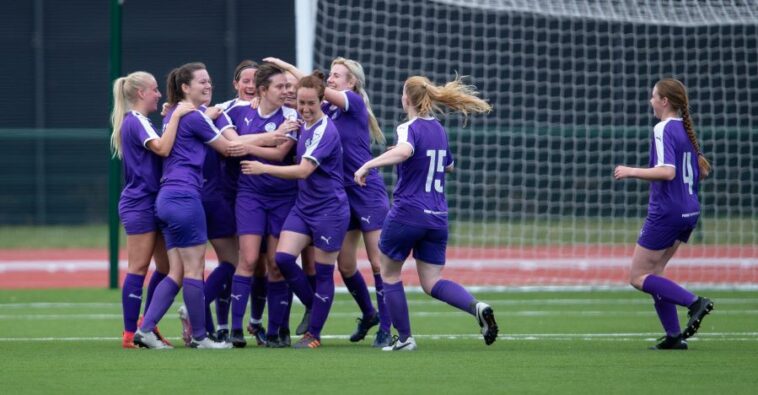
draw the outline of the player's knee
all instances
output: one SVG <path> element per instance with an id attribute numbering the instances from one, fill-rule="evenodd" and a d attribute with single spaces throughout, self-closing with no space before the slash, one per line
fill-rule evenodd
<path id="1" fill-rule="evenodd" d="M 639 275 L 633 274 L 635 275 L 630 275 L 630 279 L 629 282 L 631 286 L 639 290 L 642 290 L 642 285 L 644 281 L 645 277 L 645 275 Z"/>

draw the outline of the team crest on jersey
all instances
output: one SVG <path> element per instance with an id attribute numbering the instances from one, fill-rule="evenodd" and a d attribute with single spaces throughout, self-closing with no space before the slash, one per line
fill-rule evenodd
<path id="1" fill-rule="evenodd" d="M 275 129 L 276 131 L 276 125 L 274 122 L 270 122 L 266 124 L 265 123 L 264 130 L 268 132 L 273 132 Z"/>
<path id="2" fill-rule="evenodd" d="M 311 145 L 312 141 L 312 140 L 313 139 L 309 138 L 305 140 L 305 146 L 307 150 Z"/>

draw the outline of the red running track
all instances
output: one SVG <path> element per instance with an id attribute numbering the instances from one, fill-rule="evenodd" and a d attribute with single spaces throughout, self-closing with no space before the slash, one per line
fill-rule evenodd
<path id="1" fill-rule="evenodd" d="M 573 245 L 548 247 L 532 246 L 521 248 L 448 248 L 449 262 L 444 272 L 445 277 L 454 279 L 465 285 L 494 286 L 508 286 L 623 285 L 627 283 L 628 265 L 634 246 L 614 246 Z M 107 251 L 102 249 L 47 249 L 43 250 L 0 250 L 0 289 L 94 287 L 108 287 Z M 758 246 L 686 246 L 680 249 L 667 270 L 667 276 L 679 282 L 705 284 L 758 284 Z M 418 286 L 418 280 L 410 263 L 403 274 L 403 283 L 408 286 Z M 365 262 L 360 265 L 368 284 L 373 284 L 369 265 Z M 46 263 L 73 262 L 69 265 L 57 266 L 52 270 L 44 268 Z M 35 266 L 27 270 L 18 268 L 19 263 Z M 210 249 L 206 259 L 215 262 L 215 256 Z M 338 286 L 343 284 L 337 273 L 335 279 Z M 126 259 L 125 250 L 119 255 L 122 261 Z M 84 268 L 77 267 L 77 262 L 87 263 Z M 14 262 L 17 266 L 12 270 L 8 269 Z M 365 259 L 365 253 L 361 252 L 360 259 Z M 125 273 L 123 268 L 120 272 L 121 279 Z"/>

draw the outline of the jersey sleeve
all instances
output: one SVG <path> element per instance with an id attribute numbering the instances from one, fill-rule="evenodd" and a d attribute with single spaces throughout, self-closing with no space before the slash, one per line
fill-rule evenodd
<path id="1" fill-rule="evenodd" d="M 446 154 L 445 159 L 443 163 L 444 167 L 446 168 L 450 167 L 454 165 L 454 159 L 453 154 L 450 148 L 449 142 L 448 142 L 446 150 Z"/>
<path id="2" fill-rule="evenodd" d="M 220 131 L 217 129 L 212 120 L 200 111 L 196 110 L 189 114 L 188 122 L 191 122 L 190 129 L 193 135 L 198 139 L 207 144 L 212 142 L 221 136 Z"/>
<path id="3" fill-rule="evenodd" d="M 345 107 L 343 111 L 346 113 L 361 114 L 365 108 L 365 104 L 361 95 L 351 90 L 341 92 L 345 95 Z"/>
<path id="4" fill-rule="evenodd" d="M 131 127 L 135 127 L 136 131 L 136 137 L 138 137 L 140 142 L 143 147 L 147 148 L 147 144 L 149 140 L 159 139 L 158 135 L 148 119 L 137 116 L 136 118 L 139 122 L 131 123 Z"/>
<path id="5" fill-rule="evenodd" d="M 214 120 L 214 126 L 221 132 L 228 128 L 236 128 L 236 127 L 232 121 L 230 116 L 225 112 L 222 112 L 220 116 Z"/>
<path id="6" fill-rule="evenodd" d="M 404 123 L 398 126 L 396 130 L 397 138 L 397 145 L 406 144 L 410 146 L 413 152 L 415 152 L 415 137 L 413 132 L 410 126 L 410 122 Z"/>
<path id="7" fill-rule="evenodd" d="M 339 137 L 335 129 L 327 127 L 329 123 L 325 122 L 315 130 L 310 143 L 302 157 L 309 159 L 314 162 L 317 166 L 329 157 L 339 153 L 337 150 L 339 142 Z"/>
<path id="8" fill-rule="evenodd" d="M 654 134 L 655 156 L 654 167 L 659 167 L 664 166 L 675 167 L 675 142 L 673 137 L 673 133 L 666 133 L 666 124 L 660 123 L 654 127 Z"/>

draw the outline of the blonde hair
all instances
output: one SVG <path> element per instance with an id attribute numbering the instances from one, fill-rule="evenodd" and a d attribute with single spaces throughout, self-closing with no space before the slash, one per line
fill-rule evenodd
<path id="1" fill-rule="evenodd" d="M 375 116 L 372 110 L 369 98 L 365 90 L 366 82 L 365 74 L 361 64 L 353 60 L 342 57 L 337 57 L 332 61 L 331 68 L 338 64 L 347 68 L 355 83 L 353 90 L 357 93 L 361 95 L 368 113 L 368 122 L 371 136 L 373 141 L 380 144 L 384 144 L 386 140 Z"/>
<path id="2" fill-rule="evenodd" d="M 710 173 L 712 169 L 711 164 L 702 152 L 694 128 L 689 111 L 688 97 L 686 88 L 682 82 L 676 79 L 670 78 L 659 80 L 655 86 L 657 87 L 659 96 L 667 98 L 673 109 L 680 112 L 685 130 L 691 143 L 697 154 L 698 158 L 698 165 L 700 172 L 700 178 L 706 178 Z"/>
<path id="3" fill-rule="evenodd" d="M 471 113 L 486 113 L 492 110 L 492 106 L 482 99 L 477 97 L 478 93 L 473 85 L 466 85 L 463 81 L 463 77 L 458 76 L 453 80 L 441 86 L 436 86 L 427 78 L 423 76 L 412 76 L 407 79 L 404 86 L 405 94 L 409 101 L 409 105 L 413 106 L 418 116 L 429 116 L 444 111 L 443 107 L 462 113 L 466 118 Z"/>
<path id="4" fill-rule="evenodd" d="M 120 77 L 114 81 L 113 88 L 113 109 L 111 115 L 111 123 L 113 128 L 110 140 L 110 144 L 114 157 L 122 158 L 121 133 L 121 128 L 126 112 L 130 111 L 137 99 L 137 94 L 138 90 L 149 88 L 149 83 L 156 80 L 150 73 L 139 71 L 130 74 L 125 77 Z"/>

